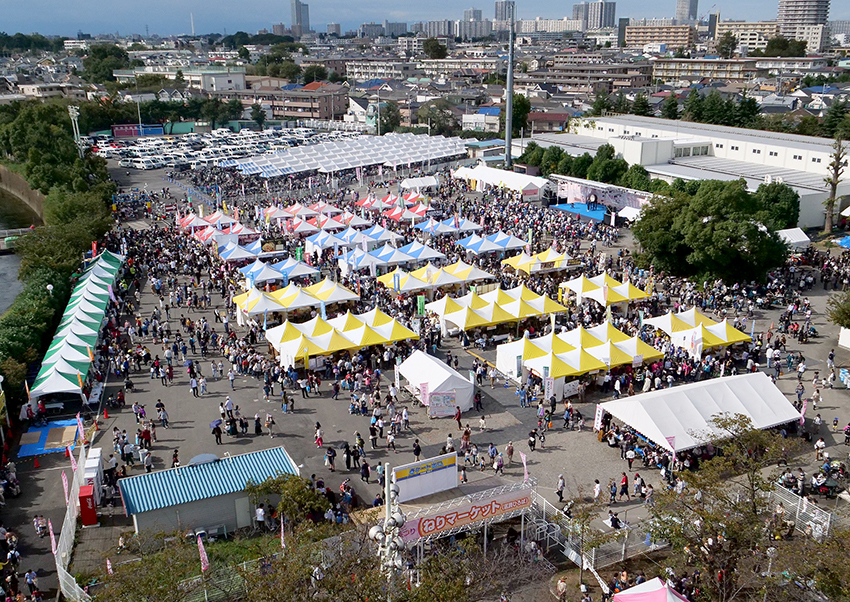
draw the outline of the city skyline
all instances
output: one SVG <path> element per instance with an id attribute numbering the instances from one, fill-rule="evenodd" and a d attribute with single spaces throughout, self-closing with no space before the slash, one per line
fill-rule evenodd
<path id="1" fill-rule="evenodd" d="M 144 4 L 125 0 L 91 0 L 83 13 L 73 5 L 55 0 L 37 0 L 35 8 L 32 4 L 7 4 L 4 8 L 4 18 L 0 28 L 8 34 L 37 32 L 46 35 L 74 36 L 78 30 L 93 34 L 117 33 L 121 35 L 144 34 L 145 29 L 162 36 L 189 34 L 191 29 L 189 14 L 194 13 L 196 33 L 233 33 L 240 31 L 254 33 L 260 29 L 271 29 L 272 24 L 282 22 L 291 27 L 291 7 L 278 1 L 266 0 L 250 0 L 240 5 L 240 10 L 234 12 L 232 4 L 191 0 L 177 4 L 166 0 L 150 0 Z M 466 8 L 481 9 L 484 19 L 492 19 L 494 14 L 493 0 L 472 2 L 461 6 L 441 0 L 407 9 L 385 0 L 375 0 L 366 7 L 324 0 L 311 0 L 310 5 L 310 26 L 317 31 L 325 31 L 326 23 L 339 23 L 344 33 L 370 21 L 414 22 L 444 19 L 461 20 Z M 723 19 L 752 20 L 775 20 L 777 15 L 778 0 L 759 0 L 755 2 L 718 4 L 714 10 L 719 10 Z M 655 9 L 649 12 L 645 3 L 638 0 L 617 0 L 617 17 L 651 18 L 675 16 L 676 0 L 651 5 Z M 560 15 L 551 4 L 539 0 L 516 3 L 517 19 L 533 19 L 537 17 L 553 19 L 570 18 L 572 4 L 564 5 Z M 829 20 L 850 19 L 850 2 L 831 2 Z M 705 10 L 700 6 L 700 16 L 711 6 L 704 0 Z"/>

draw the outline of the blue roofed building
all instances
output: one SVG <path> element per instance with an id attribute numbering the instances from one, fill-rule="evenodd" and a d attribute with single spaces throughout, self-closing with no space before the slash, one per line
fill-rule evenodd
<path id="1" fill-rule="evenodd" d="M 462 129 L 467 130 L 491 133 L 498 133 L 500 130 L 500 119 L 501 109 L 498 107 L 480 107 L 476 113 L 462 115 Z"/>
<path id="2" fill-rule="evenodd" d="M 210 454 L 199 456 L 185 466 L 143 474 L 119 480 L 118 484 L 127 516 L 132 517 L 136 533 L 149 533 L 193 530 L 222 535 L 252 525 L 254 509 L 245 490 L 248 481 L 262 482 L 268 478 L 283 474 L 300 475 L 300 471 L 283 446 L 264 450 L 220 458 Z"/>

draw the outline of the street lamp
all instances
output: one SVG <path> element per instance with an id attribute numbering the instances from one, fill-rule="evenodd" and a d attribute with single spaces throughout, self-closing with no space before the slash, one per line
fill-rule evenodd
<path id="1" fill-rule="evenodd" d="M 46 289 L 51 296 L 52 296 L 54 288 L 54 285 L 50 284 L 46 284 Z"/>
<path id="2" fill-rule="evenodd" d="M 403 565 L 401 554 L 406 545 L 399 533 L 406 520 L 400 508 L 398 499 L 399 491 L 398 485 L 391 482 L 390 464 L 386 462 L 384 471 L 385 481 L 385 513 L 383 524 L 378 524 L 369 529 L 368 537 L 378 544 L 378 555 L 381 559 L 382 568 L 386 573 L 388 583 L 387 598 L 391 602 L 391 591 L 392 579 L 396 571 L 400 570 Z"/>
<path id="3" fill-rule="evenodd" d="M 68 112 L 72 123 L 72 127 L 75 145 L 76 145 L 80 159 L 84 159 L 84 153 L 81 141 L 80 131 L 78 122 L 80 113 L 79 111 L 79 107 L 71 105 L 72 106 L 68 106 Z"/>

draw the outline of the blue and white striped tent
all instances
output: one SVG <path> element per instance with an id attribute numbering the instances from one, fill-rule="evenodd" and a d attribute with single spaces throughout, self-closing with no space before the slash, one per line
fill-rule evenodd
<path id="1" fill-rule="evenodd" d="M 434 259 L 444 259 L 446 255 L 432 248 L 417 241 L 413 242 L 398 249 L 409 255 L 418 261 L 422 261 Z"/>

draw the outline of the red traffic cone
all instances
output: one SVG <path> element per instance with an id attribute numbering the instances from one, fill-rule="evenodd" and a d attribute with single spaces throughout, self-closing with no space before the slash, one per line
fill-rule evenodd
<path id="1" fill-rule="evenodd" d="M 34 468 L 36 468 L 36 469 L 40 468 L 40 464 L 37 457 L 35 457 L 34 460 Z"/>
<path id="2" fill-rule="evenodd" d="M 109 419 L 109 417 L 107 409 L 105 407 L 104 412 L 104 419 Z"/>
<path id="3" fill-rule="evenodd" d="M 97 419 L 95 419 L 94 422 L 95 431 L 99 431 L 99 423 Z"/>
<path id="4" fill-rule="evenodd" d="M 66 458 L 70 457 L 69 447 L 67 445 L 65 448 L 65 456 Z"/>

